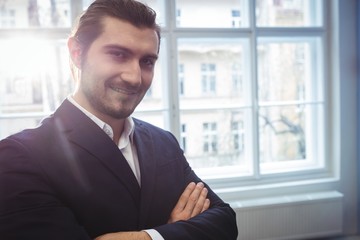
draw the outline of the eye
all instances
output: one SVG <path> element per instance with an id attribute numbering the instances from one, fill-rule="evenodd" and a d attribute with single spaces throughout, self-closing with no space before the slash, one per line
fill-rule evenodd
<path id="1" fill-rule="evenodd" d="M 157 59 L 151 58 L 146 58 L 141 60 L 141 65 L 143 65 L 147 67 L 148 68 L 153 68 L 155 64 L 156 60 Z"/>
<path id="2" fill-rule="evenodd" d="M 125 53 L 122 51 L 114 50 L 112 50 L 108 52 L 108 54 L 114 57 L 119 58 L 124 58 L 126 57 L 126 53 Z"/>

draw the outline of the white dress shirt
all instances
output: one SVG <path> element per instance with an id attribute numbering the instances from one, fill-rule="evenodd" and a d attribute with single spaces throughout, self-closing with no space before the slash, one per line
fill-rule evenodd
<path id="1" fill-rule="evenodd" d="M 135 143 L 134 145 L 133 136 L 135 127 L 134 122 L 131 116 L 125 119 L 123 131 L 120 137 L 119 141 L 118 146 L 123 155 L 127 161 L 135 176 L 141 188 L 141 180 L 139 163 Z M 92 120 L 113 140 L 113 130 L 110 125 L 104 122 L 88 111 L 75 101 L 71 95 L 66 98 L 76 107 Z M 153 240 L 165 240 L 156 230 L 153 229 L 143 230 L 148 233 Z"/>

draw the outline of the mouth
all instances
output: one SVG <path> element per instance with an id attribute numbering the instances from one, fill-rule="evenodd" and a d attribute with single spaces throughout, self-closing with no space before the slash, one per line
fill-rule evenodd
<path id="1" fill-rule="evenodd" d="M 127 95 L 133 95 L 137 93 L 134 91 L 130 91 L 132 90 L 117 87 L 113 86 L 110 85 L 109 88 L 114 91 L 120 93 Z"/>

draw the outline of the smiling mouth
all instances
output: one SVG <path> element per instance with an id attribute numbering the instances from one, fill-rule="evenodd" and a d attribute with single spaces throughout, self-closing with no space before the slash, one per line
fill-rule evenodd
<path id="1" fill-rule="evenodd" d="M 137 93 L 135 91 L 131 91 L 126 89 L 121 88 L 112 86 L 110 86 L 110 90 L 111 89 L 116 92 L 128 95 L 133 95 Z"/>

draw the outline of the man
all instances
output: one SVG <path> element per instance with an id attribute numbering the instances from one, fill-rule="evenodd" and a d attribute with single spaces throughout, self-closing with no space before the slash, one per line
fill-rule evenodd
<path id="1" fill-rule="evenodd" d="M 76 89 L 51 116 L 43 120 L 39 127 L 23 131 L 0 142 L 0 239 L 62 239 L 135 240 L 148 239 L 195 239 L 234 240 L 238 236 L 234 211 L 197 177 L 188 164 L 175 138 L 170 133 L 130 116 L 151 85 L 160 44 L 160 30 L 155 21 L 155 13 L 143 4 L 132 0 L 97 0 L 84 13 L 68 42 L 73 74 L 76 81 Z"/>

